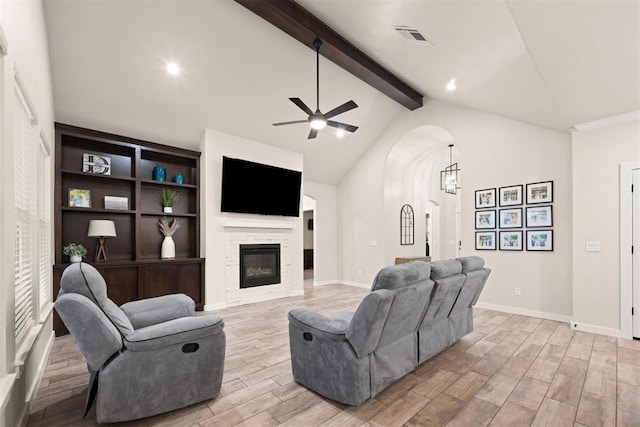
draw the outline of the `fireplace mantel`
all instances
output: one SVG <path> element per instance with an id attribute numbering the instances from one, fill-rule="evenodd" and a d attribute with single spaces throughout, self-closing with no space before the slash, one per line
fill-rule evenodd
<path id="1" fill-rule="evenodd" d="M 293 229 L 297 228 L 297 222 L 287 220 L 261 219 L 231 218 L 223 218 L 221 222 L 223 228 L 252 228 L 275 229 Z"/>

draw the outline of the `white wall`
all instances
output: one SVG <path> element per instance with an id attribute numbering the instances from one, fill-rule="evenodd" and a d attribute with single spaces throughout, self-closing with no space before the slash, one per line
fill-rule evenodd
<path id="1" fill-rule="evenodd" d="M 230 229 L 223 227 L 224 220 L 240 220 L 245 222 L 259 224 L 254 228 L 239 228 L 254 236 L 257 230 L 262 230 L 272 238 L 275 232 L 286 234 L 291 243 L 290 251 L 291 257 L 287 270 L 291 272 L 291 276 L 283 279 L 283 286 L 273 293 L 272 285 L 242 290 L 242 294 L 248 294 L 244 302 L 253 302 L 259 300 L 299 294 L 303 293 L 303 242 L 302 209 L 299 217 L 282 217 L 229 213 L 220 212 L 222 174 L 222 157 L 227 156 L 299 171 L 303 170 L 303 155 L 206 128 L 200 148 L 202 153 L 201 158 L 202 181 L 201 205 L 204 221 L 201 242 L 201 255 L 206 258 L 205 277 L 205 309 L 210 310 L 228 306 L 228 282 L 227 265 L 229 261 L 226 257 Z M 270 225 L 279 223 L 285 226 L 281 229 L 267 229 L 259 226 L 261 222 Z"/>
<path id="2" fill-rule="evenodd" d="M 578 328 L 615 335 L 620 328 L 620 270 L 619 171 L 619 164 L 625 162 L 640 161 L 640 120 L 633 121 L 585 132 L 574 131 L 572 137 L 572 148 L 573 156 L 572 165 L 574 186 L 573 193 L 573 322 Z M 601 252 L 585 252 L 585 241 L 600 241 Z"/>
<path id="3" fill-rule="evenodd" d="M 493 272 L 479 301 L 499 307 L 511 307 L 529 314 L 541 314 L 569 321 L 572 310 L 571 249 L 571 135 L 436 100 L 428 100 L 421 109 L 404 113 L 381 135 L 373 146 L 342 180 L 338 187 L 338 198 L 340 209 L 340 243 L 343 281 L 347 283 L 370 283 L 377 272 L 393 258 L 395 249 L 383 245 L 371 246 L 371 240 L 382 241 L 385 232 L 384 177 L 379 171 L 383 170 L 388 156 L 394 145 L 412 130 L 427 125 L 439 126 L 452 135 L 459 154 L 458 160 L 461 169 L 462 255 L 481 255 Z M 554 251 L 549 253 L 474 251 L 474 191 L 479 189 L 537 182 L 547 180 L 554 180 Z M 522 287 L 522 297 L 514 296 L 514 286 Z"/>
<path id="4" fill-rule="evenodd" d="M 14 244 L 15 226 L 13 214 L 13 152 L 12 148 L 14 108 L 13 104 L 14 66 L 35 111 L 39 128 L 51 148 L 54 142 L 54 116 L 47 40 L 42 1 L 0 1 L 0 29 L 7 39 L 8 55 L 0 59 L 2 66 L 0 72 L 0 132 L 2 143 L 0 161 L 0 177 L 2 177 L 0 219 L 3 239 L 0 247 L 2 275 L 0 279 L 0 339 L 4 343 L 0 348 L 0 425 L 16 426 L 25 424 L 28 413 L 43 373 L 53 336 L 51 312 L 43 313 L 39 326 L 34 331 L 38 331 L 21 368 L 15 368 L 14 327 Z"/>
<path id="5" fill-rule="evenodd" d="M 314 224 L 314 285 L 321 285 L 339 282 L 338 228 L 337 189 L 335 186 L 306 181 L 304 183 L 304 193 L 314 199 L 316 203 L 314 213 L 315 217 Z"/>

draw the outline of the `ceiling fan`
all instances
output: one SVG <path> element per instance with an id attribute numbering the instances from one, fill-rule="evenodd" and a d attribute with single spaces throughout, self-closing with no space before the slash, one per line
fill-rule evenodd
<path id="1" fill-rule="evenodd" d="M 317 76 L 316 80 L 317 86 L 317 98 L 316 111 L 314 112 L 299 98 L 288 98 L 309 116 L 306 120 L 300 120 L 275 123 L 272 125 L 277 126 L 302 123 L 308 122 L 311 128 L 308 139 L 312 139 L 316 138 L 318 131 L 322 129 L 327 125 L 345 131 L 354 132 L 359 128 L 356 126 L 336 121 L 328 120 L 328 119 L 358 107 L 355 102 L 351 100 L 333 109 L 326 113 L 322 113 L 319 108 L 319 52 L 323 42 L 320 38 L 316 38 L 313 43 L 313 46 L 316 50 L 317 62 Z"/>

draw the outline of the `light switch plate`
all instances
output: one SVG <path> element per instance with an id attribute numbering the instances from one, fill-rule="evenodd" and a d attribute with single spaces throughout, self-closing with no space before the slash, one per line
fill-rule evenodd
<path id="1" fill-rule="evenodd" d="M 589 252 L 599 252 L 600 250 L 600 242 L 598 241 L 587 241 L 586 244 L 586 251 Z"/>

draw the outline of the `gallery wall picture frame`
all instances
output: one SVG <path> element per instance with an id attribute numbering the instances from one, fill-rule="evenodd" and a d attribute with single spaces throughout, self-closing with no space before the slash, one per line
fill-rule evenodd
<path id="1" fill-rule="evenodd" d="M 85 208 L 92 208 L 91 190 L 85 189 L 69 188 L 68 197 L 68 207 Z"/>
<path id="2" fill-rule="evenodd" d="M 514 228 L 522 228 L 523 221 L 522 220 L 522 208 L 512 208 L 508 209 L 499 209 L 499 228 L 503 229 Z"/>
<path id="3" fill-rule="evenodd" d="M 527 251 L 553 251 L 553 229 L 542 229 L 538 230 L 526 230 L 526 247 Z"/>
<path id="4" fill-rule="evenodd" d="M 509 231 L 499 231 L 499 249 L 502 251 L 523 251 L 523 230 L 511 230 Z"/>
<path id="5" fill-rule="evenodd" d="M 499 207 L 523 205 L 523 185 L 512 185 L 514 186 L 499 187 Z"/>
<path id="6" fill-rule="evenodd" d="M 475 212 L 475 229 L 496 229 L 496 210 L 482 210 Z"/>
<path id="7" fill-rule="evenodd" d="M 475 190 L 475 208 L 477 209 L 492 208 L 496 207 L 496 188 L 487 188 L 489 189 Z"/>
<path id="8" fill-rule="evenodd" d="M 543 182 L 532 183 L 526 184 L 526 204 L 534 204 L 553 203 L 553 181 L 545 181 Z"/>
<path id="9" fill-rule="evenodd" d="M 475 250 L 496 250 L 496 231 L 477 231 L 475 234 Z"/>
<path id="10" fill-rule="evenodd" d="M 526 208 L 526 228 L 553 227 L 553 214 L 552 205 L 546 205 L 544 206 L 535 206 Z"/>
<path id="11" fill-rule="evenodd" d="M 83 153 L 83 160 L 82 171 L 86 173 L 96 174 L 103 175 L 111 175 L 111 158 L 100 154 L 87 153 Z"/>

